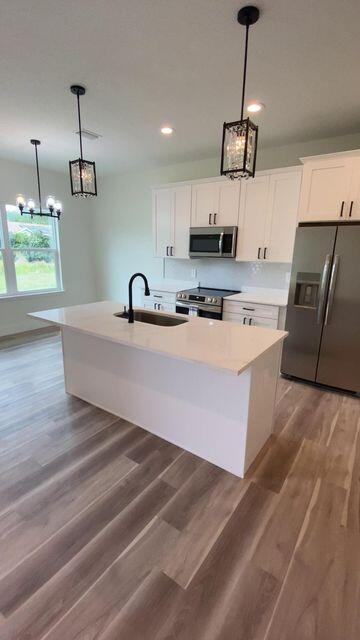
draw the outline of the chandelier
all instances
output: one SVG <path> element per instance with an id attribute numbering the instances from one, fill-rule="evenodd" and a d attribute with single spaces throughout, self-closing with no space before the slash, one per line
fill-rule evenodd
<path id="1" fill-rule="evenodd" d="M 21 215 L 28 214 L 33 218 L 34 215 L 41 216 L 50 217 L 59 219 L 62 211 L 62 204 L 52 196 L 48 196 L 46 200 L 46 205 L 47 211 L 42 210 L 41 195 L 41 191 L 39 167 L 38 156 L 38 147 L 41 143 L 40 140 L 35 139 L 31 139 L 30 142 L 35 148 L 35 154 L 37 178 L 38 198 L 38 210 L 36 211 L 37 206 L 35 202 L 32 198 L 28 199 L 27 204 L 24 195 L 19 194 L 16 199 L 16 203 L 20 211 Z"/>
<path id="2" fill-rule="evenodd" d="M 88 161 L 83 159 L 82 133 L 80 107 L 80 96 L 84 95 L 86 91 L 85 87 L 78 85 L 72 85 L 69 90 L 77 97 L 77 104 L 79 131 L 80 153 L 80 157 L 77 159 L 69 162 L 71 186 L 72 195 L 76 197 L 82 197 L 84 198 L 97 196 L 96 171 L 95 162 Z"/>
<path id="3" fill-rule="evenodd" d="M 258 127 L 248 118 L 244 118 L 244 109 L 246 78 L 247 70 L 248 46 L 249 28 L 258 21 L 260 13 L 257 7 L 251 6 L 246 6 L 239 10 L 237 18 L 238 22 L 246 27 L 243 79 L 241 111 L 241 116 L 240 120 L 223 124 L 222 150 L 221 159 L 221 174 L 232 180 L 236 179 L 254 177 L 255 173 L 258 135 Z"/>

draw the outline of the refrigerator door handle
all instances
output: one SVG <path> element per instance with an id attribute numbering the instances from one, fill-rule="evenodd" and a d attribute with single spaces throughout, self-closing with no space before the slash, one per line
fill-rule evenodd
<path id="1" fill-rule="evenodd" d="M 329 291 L 327 305 L 325 315 L 325 323 L 324 321 L 325 326 L 330 323 L 331 312 L 334 298 L 337 274 L 339 265 L 339 255 L 334 254 L 334 260 L 331 273 Z"/>
<path id="2" fill-rule="evenodd" d="M 319 295 L 319 299 L 317 313 L 317 323 L 318 325 L 322 324 L 323 320 L 324 313 L 324 309 L 326 297 L 326 292 L 328 280 L 329 272 L 331 261 L 331 254 L 327 254 L 325 260 L 321 278 Z"/>

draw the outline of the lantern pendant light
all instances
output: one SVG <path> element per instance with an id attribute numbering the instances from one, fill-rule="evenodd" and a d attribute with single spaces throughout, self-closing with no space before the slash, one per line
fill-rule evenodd
<path id="1" fill-rule="evenodd" d="M 85 87 L 78 85 L 72 85 L 70 88 L 70 92 L 77 96 L 77 102 L 79 133 L 80 151 L 80 157 L 77 159 L 69 162 L 71 186 L 72 195 L 76 197 L 82 197 L 84 198 L 97 196 L 96 170 L 95 166 L 95 162 L 84 160 L 83 156 L 82 135 L 80 105 L 80 96 L 84 95 L 86 91 Z"/>
<path id="2" fill-rule="evenodd" d="M 258 21 L 260 13 L 258 8 L 253 6 L 246 6 L 239 10 L 237 18 L 238 22 L 246 27 L 242 94 L 241 113 L 241 117 L 239 121 L 224 123 L 223 128 L 221 166 L 221 174 L 232 180 L 236 179 L 254 177 L 255 173 L 258 135 L 258 127 L 248 118 L 244 118 L 244 108 L 247 65 L 249 28 Z"/>
<path id="3" fill-rule="evenodd" d="M 38 147 L 41 143 L 40 140 L 35 139 L 31 139 L 30 143 L 35 146 L 36 174 L 37 172 L 38 204 L 38 211 L 35 211 L 36 207 L 35 201 L 31 198 L 28 201 L 26 207 L 26 201 L 23 195 L 18 195 L 16 199 L 16 203 L 20 211 L 21 215 L 26 214 L 30 215 L 32 219 L 34 215 L 44 217 L 50 217 L 59 219 L 62 211 L 62 204 L 52 196 L 48 196 L 46 202 L 47 212 L 44 212 L 42 208 L 41 197 L 41 192 L 40 177 L 38 157 Z"/>

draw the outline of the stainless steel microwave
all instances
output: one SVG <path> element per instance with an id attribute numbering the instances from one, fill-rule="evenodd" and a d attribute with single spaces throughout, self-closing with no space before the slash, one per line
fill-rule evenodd
<path id="1" fill-rule="evenodd" d="M 236 254 L 237 227 L 218 227 L 214 228 L 204 227 L 190 227 L 189 248 L 189 258 L 196 258 L 205 257 L 210 258 L 234 258 Z"/>

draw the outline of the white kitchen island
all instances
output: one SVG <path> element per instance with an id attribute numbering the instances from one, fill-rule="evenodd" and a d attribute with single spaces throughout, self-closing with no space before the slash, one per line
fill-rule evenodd
<path id="1" fill-rule="evenodd" d="M 92 304 L 56 309 L 30 314 L 34 317 L 59 326 L 62 334 L 65 382 L 67 392 L 129 421 L 237 475 L 242 477 L 272 432 L 276 391 L 282 345 L 286 332 L 193 317 L 182 325 L 166 327 L 140 322 L 131 323 L 113 315 L 123 309 L 122 303 L 101 302 Z"/>

